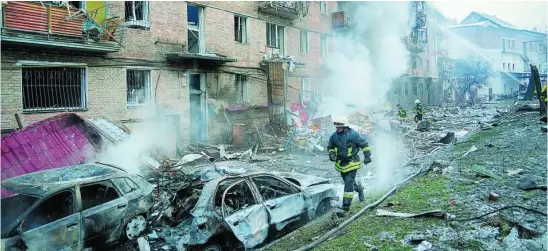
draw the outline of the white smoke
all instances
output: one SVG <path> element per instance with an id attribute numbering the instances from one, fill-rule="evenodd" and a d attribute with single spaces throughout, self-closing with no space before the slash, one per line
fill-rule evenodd
<path id="1" fill-rule="evenodd" d="M 131 130 L 131 134 L 121 142 L 109 146 L 96 156 L 94 160 L 103 163 L 114 165 L 122 168 L 131 173 L 140 174 L 145 164 L 147 153 L 154 152 L 161 152 L 168 155 L 168 151 L 172 151 L 175 140 L 172 134 L 174 128 L 167 122 L 162 112 L 158 110 L 153 106 L 145 107 L 139 109 L 139 117 L 143 122 L 136 123 Z"/>
<path id="2" fill-rule="evenodd" d="M 326 97 L 319 108 L 320 116 L 330 115 L 334 116 L 343 115 L 347 116 L 357 111 L 363 114 L 369 114 L 376 110 L 385 109 L 386 95 L 390 89 L 392 81 L 408 71 L 409 53 L 401 39 L 410 34 L 410 21 L 409 2 L 353 2 L 353 7 L 349 9 L 353 27 L 349 34 L 335 35 L 333 47 L 336 51 L 332 52 L 327 59 L 328 72 Z M 395 170 L 402 162 L 404 155 L 400 140 L 386 133 L 379 131 L 371 145 L 375 179 L 369 188 L 375 190 L 384 189 L 392 185 L 399 177 L 394 176 Z M 358 175 L 365 175 L 366 171 L 362 171 Z M 370 171 L 370 166 L 363 169 Z"/>
<path id="3" fill-rule="evenodd" d="M 402 37 L 409 34 L 409 2 L 353 2 L 356 7 L 350 15 L 353 22 L 353 28 L 349 34 L 335 35 L 332 48 L 336 51 L 330 54 L 327 60 L 327 66 L 329 74 L 327 80 L 327 90 L 328 95 L 319 110 L 322 115 L 348 115 L 353 112 L 352 106 L 362 111 L 384 106 L 386 94 L 390 88 L 392 80 L 407 72 L 409 55 L 405 46 L 402 42 Z"/>

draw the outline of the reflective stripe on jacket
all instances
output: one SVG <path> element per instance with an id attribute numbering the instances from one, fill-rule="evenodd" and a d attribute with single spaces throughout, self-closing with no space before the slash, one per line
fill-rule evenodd
<path id="1" fill-rule="evenodd" d="M 406 111 L 402 108 L 399 108 L 398 115 L 399 113 L 399 118 L 402 119 L 406 119 L 407 117 Z"/>
<path id="2" fill-rule="evenodd" d="M 329 152 L 334 152 L 338 158 L 335 162 L 335 169 L 340 172 L 344 173 L 355 170 L 361 168 L 361 163 L 359 155 L 359 151 L 363 151 L 366 156 L 370 156 L 370 149 L 367 141 L 362 137 L 355 131 L 350 128 L 346 128 L 340 133 L 336 132 L 332 134 L 329 141 L 328 148 Z"/>
<path id="3" fill-rule="evenodd" d="M 421 105 L 420 103 L 416 105 L 416 110 L 417 114 L 422 114 L 420 115 L 424 114 L 424 113 L 422 105 L 422 103 Z"/>

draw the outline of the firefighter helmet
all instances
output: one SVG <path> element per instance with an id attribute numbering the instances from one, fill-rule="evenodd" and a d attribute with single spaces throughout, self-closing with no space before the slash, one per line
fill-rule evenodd
<path id="1" fill-rule="evenodd" d="M 347 127 L 349 123 L 347 117 L 343 116 L 338 116 L 333 120 L 333 124 L 337 127 Z"/>
<path id="2" fill-rule="evenodd" d="M 420 104 L 421 103 L 420 100 L 416 99 L 418 100 L 415 100 L 415 104 Z"/>

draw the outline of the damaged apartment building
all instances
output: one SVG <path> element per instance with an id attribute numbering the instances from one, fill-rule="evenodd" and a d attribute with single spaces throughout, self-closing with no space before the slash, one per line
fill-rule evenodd
<path id="1" fill-rule="evenodd" d="M 251 1 L 247 2 L 127 1 L 79 1 L 59 2 L 37 1 L 15 2 L 2 2 L 2 78 L 2 114 L 1 125 L 4 132 L 19 128 L 59 113 L 72 112 L 84 117 L 102 117 L 124 123 L 130 128 L 143 119 L 144 109 L 151 107 L 162 109 L 178 121 L 184 142 L 226 142 L 232 140 L 233 127 L 242 126 L 248 130 L 270 130 L 269 125 L 287 126 L 287 114 L 295 105 L 310 108 L 319 97 L 324 76 L 322 68 L 332 34 L 332 14 L 338 10 L 336 2 Z"/>

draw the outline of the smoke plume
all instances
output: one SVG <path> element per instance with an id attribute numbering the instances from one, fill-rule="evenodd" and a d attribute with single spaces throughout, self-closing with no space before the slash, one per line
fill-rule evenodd
<path id="1" fill-rule="evenodd" d="M 407 72 L 409 54 L 401 39 L 410 33 L 410 22 L 409 2 L 345 2 L 351 4 L 344 10 L 350 14 L 352 28 L 348 33 L 334 35 L 332 48 L 336 51 L 330 52 L 326 65 L 328 70 L 326 97 L 319 108 L 321 116 L 331 115 L 336 116 L 342 115 L 347 116 L 357 111 L 363 114 L 370 114 L 375 111 L 385 108 L 386 96 L 391 87 L 392 81 Z M 379 130 L 372 142 L 373 161 L 375 180 L 372 189 L 384 189 L 396 180 L 394 176 L 394 169 L 401 164 L 403 158 L 401 142 L 396 138 Z M 364 170 L 358 175 L 366 175 Z"/>

